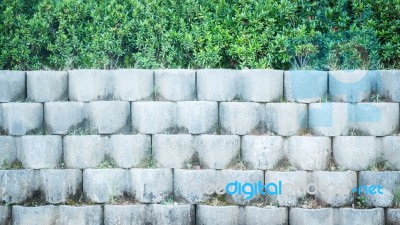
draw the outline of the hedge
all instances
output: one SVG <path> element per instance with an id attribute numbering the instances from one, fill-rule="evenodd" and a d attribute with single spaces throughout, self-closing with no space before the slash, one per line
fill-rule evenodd
<path id="1" fill-rule="evenodd" d="M 318 69 L 323 70 L 360 68 L 365 69 L 400 68 L 400 0 L 279 0 L 84 0 L 0 0 L 0 69 L 16 69 L 25 70 L 48 69 L 97 68 L 247 68 L 302 69 Z"/>

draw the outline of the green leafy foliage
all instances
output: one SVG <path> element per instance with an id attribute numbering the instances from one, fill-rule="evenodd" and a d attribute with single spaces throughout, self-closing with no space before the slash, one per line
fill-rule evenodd
<path id="1" fill-rule="evenodd" d="M 319 1 L 303 0 L 262 1 L 248 0 L 1 0 L 0 6 L 0 69 L 19 69 L 24 70 L 47 69 L 96 68 L 106 69 L 119 68 L 247 68 L 306 69 L 368 69 L 400 67 L 400 0 L 323 0 Z"/>

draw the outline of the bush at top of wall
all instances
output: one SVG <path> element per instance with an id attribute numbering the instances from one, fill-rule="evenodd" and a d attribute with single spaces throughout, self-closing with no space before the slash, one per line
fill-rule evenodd
<path id="1" fill-rule="evenodd" d="M 0 6 L 0 69 L 18 69 L 22 70 L 88 68 L 219 68 L 232 68 L 319 69 L 392 68 L 400 66 L 400 4 L 399 0 L 338 0 L 306 1 L 288 0 L 279 1 L 221 0 L 85 0 L 2 0 Z"/>

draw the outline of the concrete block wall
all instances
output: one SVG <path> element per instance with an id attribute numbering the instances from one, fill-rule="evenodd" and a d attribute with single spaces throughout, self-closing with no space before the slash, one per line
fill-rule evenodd
<path id="1" fill-rule="evenodd" d="M 175 224 L 206 225 L 210 224 L 333 225 L 391 225 L 400 224 L 400 70 L 370 71 L 297 71 L 205 69 L 197 70 L 175 69 L 142 70 L 138 69 L 100 70 L 86 69 L 66 71 L 0 71 L 0 225 L 37 224 L 43 225 L 66 224 Z M 282 181 L 282 195 L 255 195 L 250 198 L 248 193 L 228 194 L 225 190 L 226 185 L 234 182 L 261 185 Z M 383 195 L 358 195 L 354 187 L 380 185 Z"/>

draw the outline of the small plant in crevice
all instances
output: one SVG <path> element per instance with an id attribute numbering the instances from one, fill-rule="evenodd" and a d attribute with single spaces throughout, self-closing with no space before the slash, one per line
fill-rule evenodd
<path id="1" fill-rule="evenodd" d="M 235 102 L 244 102 L 244 98 L 242 96 L 238 95 L 237 96 L 236 95 L 232 101 Z"/>
<path id="2" fill-rule="evenodd" d="M 364 209 L 367 208 L 366 205 L 366 199 L 364 195 L 360 195 L 356 197 L 355 200 L 356 200 L 355 203 L 356 208 L 360 209 Z"/>
<path id="3" fill-rule="evenodd" d="M 242 160 L 240 156 L 235 157 L 232 161 L 231 161 L 227 167 L 235 170 L 246 170 L 248 167 L 247 163 Z"/>
<path id="4" fill-rule="evenodd" d="M 174 202 L 173 196 L 168 196 L 168 197 L 160 201 L 160 204 L 163 205 L 178 205 L 178 203 L 176 202 Z"/>
<path id="5" fill-rule="evenodd" d="M 108 155 L 107 155 L 98 166 L 97 168 L 101 169 L 110 168 L 117 168 L 117 166 L 114 160 Z"/>
<path id="6" fill-rule="evenodd" d="M 282 96 L 279 101 L 279 103 L 287 103 L 288 102 L 287 99 L 283 96 Z"/>
<path id="7" fill-rule="evenodd" d="M 304 196 L 299 198 L 298 199 L 298 207 L 304 208 L 307 209 L 318 209 L 322 207 L 314 197 L 308 196 Z"/>
<path id="8" fill-rule="evenodd" d="M 398 187 L 397 188 L 394 193 L 394 206 L 398 208 L 400 208 L 400 186 Z"/>
<path id="9" fill-rule="evenodd" d="M 158 168 L 159 166 L 158 162 L 154 159 L 154 155 L 151 151 L 151 147 L 148 151 L 147 149 L 146 155 L 141 162 L 140 162 L 138 167 L 143 168 Z"/>
<path id="10" fill-rule="evenodd" d="M 27 132 L 27 135 L 46 135 L 48 134 L 46 130 L 44 129 L 32 129 L 34 130 L 29 130 L 31 131 Z"/>
<path id="11" fill-rule="evenodd" d="M 381 102 L 385 101 L 385 100 L 384 96 L 381 95 L 377 93 L 372 93 L 370 97 L 370 102 Z"/>
<path id="12" fill-rule="evenodd" d="M 200 203 L 212 206 L 225 206 L 229 205 L 226 200 L 226 195 L 224 194 L 218 194 L 214 193 L 207 199 L 200 202 Z"/>
<path id="13" fill-rule="evenodd" d="M 152 93 L 152 96 L 153 100 L 157 100 L 159 96 L 159 87 L 158 86 L 154 86 Z"/>
<path id="14" fill-rule="evenodd" d="M 360 136 L 361 135 L 359 131 L 357 129 L 353 128 L 351 128 L 349 132 L 349 136 Z"/>
<path id="15" fill-rule="evenodd" d="M 84 128 L 79 128 L 75 129 L 67 133 L 67 135 L 76 136 L 90 135 L 94 135 L 97 134 L 95 131 Z"/>
<path id="16" fill-rule="evenodd" d="M 373 171 L 383 171 L 388 170 L 389 165 L 388 162 L 381 157 L 379 157 L 375 163 L 371 166 L 368 169 L 368 170 Z"/>
<path id="17" fill-rule="evenodd" d="M 198 152 L 195 152 L 192 156 L 190 160 L 187 162 L 186 163 L 186 169 L 191 169 L 196 170 L 201 169 L 202 165 Z"/>
<path id="18" fill-rule="evenodd" d="M 23 169 L 23 167 L 22 163 L 18 160 L 17 160 L 10 164 L 7 164 L 5 160 L 3 162 L 2 169 L 5 170 L 18 170 Z"/>
<path id="19" fill-rule="evenodd" d="M 311 131 L 307 128 L 303 129 L 302 128 L 299 132 L 299 136 L 312 136 L 312 135 Z"/>
<path id="20" fill-rule="evenodd" d="M 319 102 L 322 103 L 331 102 L 332 101 L 330 95 L 324 95 L 324 96 L 320 98 Z"/>
<path id="21" fill-rule="evenodd" d="M 285 157 L 285 158 L 279 161 L 276 168 L 277 171 L 288 172 L 292 171 L 296 171 L 297 169 L 297 168 L 293 166 L 291 162 Z"/>
<path id="22" fill-rule="evenodd" d="M 83 197 L 83 193 L 82 195 L 81 193 L 78 199 L 79 200 L 75 200 L 71 198 L 66 201 L 66 205 L 75 206 L 80 206 L 85 205 L 85 203 L 83 199 L 84 199 Z"/>

